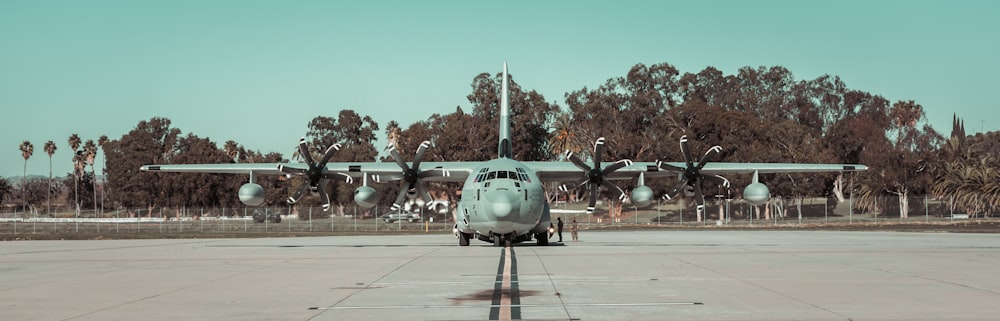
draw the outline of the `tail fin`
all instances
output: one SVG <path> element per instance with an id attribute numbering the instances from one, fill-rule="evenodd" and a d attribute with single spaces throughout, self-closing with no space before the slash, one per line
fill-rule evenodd
<path id="1" fill-rule="evenodd" d="M 511 129 L 509 99 L 509 92 L 507 68 L 506 61 L 504 64 L 502 79 L 502 89 L 500 107 L 500 120 L 499 135 L 498 158 L 512 158 Z"/>

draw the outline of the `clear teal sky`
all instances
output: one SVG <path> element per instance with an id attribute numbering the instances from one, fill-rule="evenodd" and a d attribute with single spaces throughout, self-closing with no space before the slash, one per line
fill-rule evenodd
<path id="1" fill-rule="evenodd" d="M 436 113 L 450 113 L 459 105 L 468 111 L 472 77 L 482 72 L 498 73 L 506 60 L 516 81 L 564 107 L 564 93 L 586 87 L 595 88 L 611 77 L 623 76 L 635 64 L 671 63 L 684 72 L 697 72 L 711 65 L 730 75 L 743 66 L 785 66 L 799 79 L 811 79 L 824 74 L 839 75 L 849 87 L 882 95 L 891 100 L 914 100 L 926 107 L 930 123 L 941 132 L 949 132 L 953 111 L 965 118 L 968 131 L 998 131 L 1000 70 L 1000 1 L 357 1 L 100 1 L 34 1 L 6 0 L 0 4 L 0 177 L 21 176 L 23 161 L 16 147 L 26 138 L 35 145 L 35 154 L 27 164 L 29 173 L 48 174 L 48 160 L 42 147 L 47 140 L 55 141 L 59 148 L 54 158 L 56 176 L 70 172 L 69 134 L 96 140 L 102 133 L 117 139 L 142 120 L 157 116 L 171 118 L 175 127 L 221 143 L 231 138 L 253 149 L 290 154 L 310 119 L 318 115 L 332 116 L 347 108 L 372 116 L 383 127 L 391 119 L 407 125 Z"/>

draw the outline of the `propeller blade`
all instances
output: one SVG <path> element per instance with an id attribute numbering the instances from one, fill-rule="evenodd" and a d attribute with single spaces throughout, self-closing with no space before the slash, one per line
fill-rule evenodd
<path id="1" fill-rule="evenodd" d="M 566 158 L 570 160 L 574 165 L 583 170 L 589 172 L 592 168 L 589 166 L 576 156 L 576 155 L 569 151 L 567 151 L 566 156 Z"/>
<path id="2" fill-rule="evenodd" d="M 418 176 L 421 179 L 433 177 L 450 177 L 450 172 L 444 169 L 440 168 L 436 168 L 432 169 L 420 172 Z"/>
<path id="3" fill-rule="evenodd" d="M 688 182 L 686 179 L 682 179 L 677 185 L 666 194 L 664 195 L 667 199 L 671 199 L 675 196 L 686 186 Z"/>
<path id="4" fill-rule="evenodd" d="M 353 184 L 353 177 L 349 175 L 344 173 L 339 172 L 335 174 L 341 176 L 342 176 L 347 184 Z M 336 177 L 335 175 L 334 177 Z"/>
<path id="5" fill-rule="evenodd" d="M 401 156 L 395 148 L 391 148 L 390 151 L 390 155 L 397 164 L 397 165 L 401 167 L 403 169 L 408 171 L 409 167 L 402 158 Z"/>
<path id="6" fill-rule="evenodd" d="M 717 175 L 702 175 L 702 178 L 709 181 L 714 183 L 719 186 L 723 186 L 727 188 L 727 189 L 730 188 L 730 182 L 725 178 L 721 176 Z"/>
<path id="7" fill-rule="evenodd" d="M 620 160 L 605 168 L 603 170 L 602 174 L 604 175 L 608 175 L 615 171 L 624 167 L 631 166 L 633 162 L 630 160 L 626 159 L 624 160 Z"/>
<path id="8" fill-rule="evenodd" d="M 614 197 L 620 199 L 618 200 L 623 200 L 626 195 L 626 193 L 619 187 L 613 184 L 606 180 L 604 181 L 603 181 L 601 185 L 608 189 L 609 193 L 610 192 L 616 193 Z"/>
<path id="9" fill-rule="evenodd" d="M 301 184 L 297 191 L 291 196 L 286 200 L 288 204 L 293 204 L 297 203 L 306 192 L 309 186 L 308 184 L 304 182 L 305 183 Z"/>
<path id="10" fill-rule="evenodd" d="M 392 205 L 391 210 L 395 211 L 401 208 L 406 197 L 409 185 L 407 182 L 401 180 L 400 191 L 396 199 Z"/>
<path id="11" fill-rule="evenodd" d="M 317 167 L 324 167 L 327 163 L 332 157 L 335 152 L 341 149 L 341 145 L 339 144 L 334 144 L 328 148 L 324 153 L 324 155 L 320 162 L 317 165 Z"/>
<path id="12" fill-rule="evenodd" d="M 301 156 L 305 159 L 307 164 L 311 167 L 315 165 L 314 161 L 309 151 L 308 146 L 307 146 L 305 137 L 300 138 L 299 147 L 299 151 Z"/>
<path id="13" fill-rule="evenodd" d="M 327 180 L 322 178 L 319 182 L 319 194 L 322 204 L 323 210 L 324 212 L 329 210 L 331 205 L 330 206 L 330 201 L 329 196 L 324 187 L 326 186 Z"/>
<path id="14" fill-rule="evenodd" d="M 657 167 L 663 170 L 675 172 L 679 173 L 683 173 L 685 170 L 682 168 L 668 164 L 668 163 L 660 161 L 657 161 Z"/>
<path id="15" fill-rule="evenodd" d="M 699 170 L 705 167 L 707 160 L 711 157 L 713 157 L 718 154 L 721 153 L 722 149 L 721 146 L 716 145 L 711 148 L 703 155 L 698 164 L 698 168 Z"/>
<path id="16" fill-rule="evenodd" d="M 704 208 L 705 202 L 704 196 L 702 191 L 701 182 L 702 184 L 701 178 L 699 178 L 695 181 L 694 188 L 695 196 L 695 200 L 697 204 L 699 209 L 700 209 Z"/>
<path id="17" fill-rule="evenodd" d="M 421 198 L 424 200 L 426 205 L 429 206 L 433 199 L 426 189 L 423 185 L 418 183 L 416 186 L 417 191 Z"/>
<path id="18" fill-rule="evenodd" d="M 414 159 L 412 168 L 415 169 L 419 169 L 419 166 L 426 151 L 430 146 L 430 142 L 428 141 L 423 141 L 418 148 Z"/>
<path id="19" fill-rule="evenodd" d="M 576 189 L 585 184 L 589 181 L 589 177 L 584 177 L 571 184 L 563 184 L 558 187 L 560 191 L 564 192 L 568 192 L 569 190 Z"/>
<path id="20" fill-rule="evenodd" d="M 688 147 L 688 140 L 686 135 L 685 135 L 680 138 L 680 146 L 683 156 L 684 156 L 687 167 L 689 168 L 694 166 L 691 158 L 690 151 Z"/>
<path id="21" fill-rule="evenodd" d="M 281 172 L 288 174 L 295 175 L 301 175 L 307 172 L 307 170 L 303 169 L 285 166 L 281 164 L 278 165 L 278 170 Z"/>
<path id="22" fill-rule="evenodd" d="M 593 184 L 591 184 L 590 189 L 590 195 L 587 210 L 588 213 L 592 213 L 595 210 L 596 206 L 596 202 L 598 194 L 599 185 Z"/>
<path id="23" fill-rule="evenodd" d="M 605 138 L 600 136 L 595 143 L 593 159 L 594 161 L 594 168 L 600 168 L 600 166 L 605 145 Z"/>

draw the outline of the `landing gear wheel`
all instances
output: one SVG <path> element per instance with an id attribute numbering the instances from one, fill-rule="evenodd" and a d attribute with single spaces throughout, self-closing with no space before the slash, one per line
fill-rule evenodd
<path id="1" fill-rule="evenodd" d="M 459 245 L 462 246 L 469 246 L 470 244 L 470 235 L 465 233 L 459 232 Z"/>
<path id="2" fill-rule="evenodd" d="M 493 239 L 493 243 L 495 247 L 501 247 L 502 245 L 502 239 L 500 235 L 494 235 Z"/>
<path id="3" fill-rule="evenodd" d="M 548 236 L 546 232 L 541 232 L 543 233 L 535 233 L 534 237 L 535 236 L 537 243 L 538 246 L 547 246 L 548 244 Z"/>

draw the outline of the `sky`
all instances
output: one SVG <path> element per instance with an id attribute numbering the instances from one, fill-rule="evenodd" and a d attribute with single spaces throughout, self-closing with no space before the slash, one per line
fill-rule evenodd
<path id="1" fill-rule="evenodd" d="M 220 145 L 229 139 L 261 152 L 277 151 L 289 156 L 312 117 L 335 116 L 345 108 L 376 119 L 382 131 L 391 119 L 405 126 L 435 114 L 448 114 L 458 106 L 469 112 L 472 79 L 482 72 L 499 73 L 506 61 L 514 81 L 565 108 L 564 94 L 584 88 L 597 88 L 611 78 L 624 76 L 633 65 L 668 63 L 685 72 L 697 73 L 710 65 L 729 75 L 746 66 L 784 66 L 800 81 L 826 75 L 839 76 L 848 87 L 881 95 L 892 101 L 913 100 L 925 107 L 928 122 L 941 133 L 950 133 L 953 112 L 965 120 L 968 133 L 1000 130 L 1000 105 L 995 94 L 1000 85 L 1000 1 L 430 1 L 260 1 L 248 0 L 104 1 L 39 1 L 3 0 L 0 7 L 0 177 L 20 177 L 26 165 L 28 174 L 48 175 L 48 158 L 42 147 L 52 139 L 59 147 L 52 159 L 55 176 L 71 172 L 70 134 L 96 140 L 103 134 L 117 140 L 143 120 L 164 116 L 183 132 L 209 138 Z M 33 142 L 35 153 L 26 163 L 17 148 L 24 139 Z"/>

